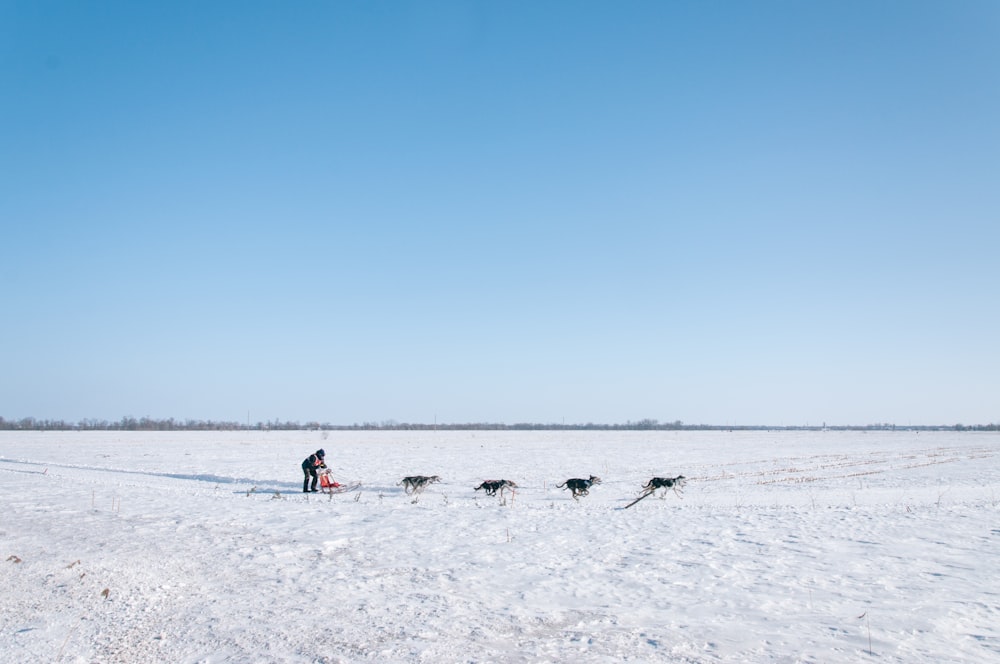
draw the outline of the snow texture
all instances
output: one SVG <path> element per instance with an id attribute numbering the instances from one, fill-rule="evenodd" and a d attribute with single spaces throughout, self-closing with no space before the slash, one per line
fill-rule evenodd
<path id="1" fill-rule="evenodd" d="M 907 662 L 1000 662 L 1000 434 L 961 432 L 245 432 L 222 433 L 10 432 L 0 433 L 0 589 L 0 659 L 4 662 Z M 300 461 L 321 446 L 338 482 L 362 481 L 361 490 L 334 496 L 301 493 Z M 651 476 L 687 476 L 683 497 L 667 491 L 626 508 Z M 591 474 L 604 480 L 576 502 L 558 483 Z M 486 478 L 517 482 L 516 495 L 489 497 L 472 489 Z M 401 477 L 438 474 L 442 481 L 413 496 L 403 493 Z"/>

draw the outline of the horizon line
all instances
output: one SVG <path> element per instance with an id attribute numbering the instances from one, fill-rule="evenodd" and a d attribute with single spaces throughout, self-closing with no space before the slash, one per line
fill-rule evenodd
<path id="1" fill-rule="evenodd" d="M 347 424 L 334 424 L 311 419 L 305 422 L 287 420 L 258 421 L 254 423 L 231 420 L 155 418 L 126 416 L 114 421 L 94 418 L 83 418 L 73 422 L 62 419 L 49 419 L 28 417 L 12 420 L 0 416 L 0 430 L 105 430 L 110 431 L 133 430 L 137 431 L 206 430 L 931 430 L 1000 430 L 1000 424 L 994 422 L 971 424 L 898 424 L 890 422 L 879 422 L 864 424 L 747 424 L 715 424 L 709 423 L 687 424 L 680 420 L 662 422 L 651 418 L 615 423 L 518 422 L 514 423 L 481 421 L 442 423 L 400 422 L 393 419 Z"/>

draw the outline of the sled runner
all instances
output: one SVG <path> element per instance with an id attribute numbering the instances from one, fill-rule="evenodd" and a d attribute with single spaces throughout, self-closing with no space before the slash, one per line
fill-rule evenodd
<path id="1" fill-rule="evenodd" d="M 353 482 L 346 484 L 339 484 L 332 487 L 327 493 L 331 495 L 344 493 L 356 490 L 361 487 L 361 482 Z"/>

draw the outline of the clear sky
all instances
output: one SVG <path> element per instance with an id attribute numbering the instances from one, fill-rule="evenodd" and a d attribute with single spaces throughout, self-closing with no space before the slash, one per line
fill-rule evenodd
<path id="1" fill-rule="evenodd" d="M 442 2 L 61 2 L 0 0 L 0 416 L 64 419 L 137 417 L 302 422 L 625 422 L 648 418 L 697 424 L 980 424 L 1000 420 L 1000 2 L 986 1 Z"/>

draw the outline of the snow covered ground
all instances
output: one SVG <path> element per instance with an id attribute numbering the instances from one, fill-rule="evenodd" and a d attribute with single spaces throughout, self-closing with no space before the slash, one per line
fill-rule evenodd
<path id="1" fill-rule="evenodd" d="M 1000 662 L 1000 434 L 945 432 L 403 432 L 63 433 L 0 432 L 0 661 L 18 662 Z M 361 491 L 331 497 L 301 493 L 300 461 L 321 446 L 339 481 L 361 480 Z M 652 496 L 624 510 L 651 476 L 687 475 L 685 495 Z M 515 480 L 521 489 L 504 503 L 472 488 L 491 477 Z M 592 473 L 604 481 L 578 502 L 556 484 Z M 441 475 L 415 502 L 397 484 L 403 475 Z"/>

